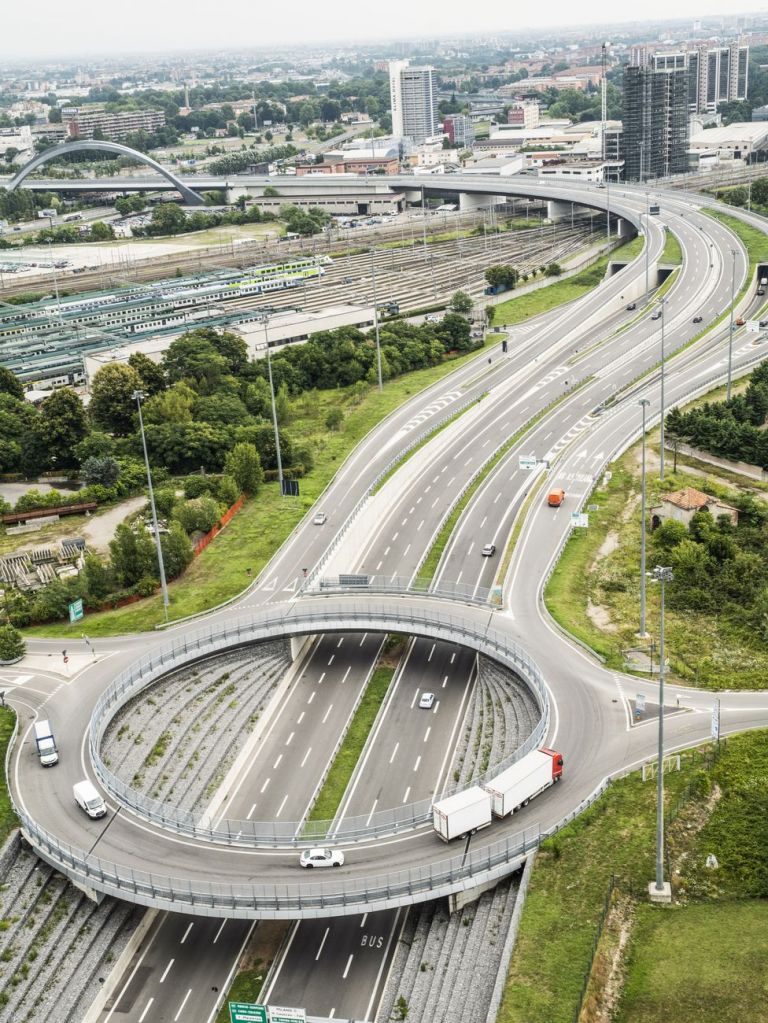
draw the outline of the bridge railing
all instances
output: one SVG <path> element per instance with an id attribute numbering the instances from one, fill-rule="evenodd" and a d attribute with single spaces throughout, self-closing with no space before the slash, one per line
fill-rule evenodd
<path id="1" fill-rule="evenodd" d="M 549 701 L 545 683 L 534 661 L 500 629 L 469 622 L 467 617 L 436 600 L 421 615 L 411 608 L 379 606 L 372 602 L 349 603 L 343 608 L 318 600 L 316 608 L 303 604 L 282 608 L 274 604 L 265 613 L 237 618 L 227 624 L 214 623 L 155 648 L 120 674 L 98 699 L 92 715 L 89 736 L 90 755 L 98 779 L 112 797 L 147 820 L 179 834 L 228 845 L 281 847 L 315 845 L 328 837 L 337 842 L 359 842 L 421 826 L 431 821 L 431 798 L 363 816 L 346 817 L 339 821 L 288 822 L 223 819 L 213 822 L 201 813 L 181 809 L 140 792 L 108 768 L 100 752 L 107 728 L 120 710 L 157 680 L 193 662 L 231 648 L 285 636 L 326 631 L 400 631 L 466 645 L 510 670 L 530 688 L 542 714 L 530 736 L 509 756 L 492 767 L 474 783 L 489 780 L 541 744 L 549 725 Z M 458 787 L 446 787 L 441 796 L 453 793 Z"/>

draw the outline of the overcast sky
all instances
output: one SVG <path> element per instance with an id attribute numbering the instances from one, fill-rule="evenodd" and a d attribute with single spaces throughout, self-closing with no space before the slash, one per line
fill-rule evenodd
<path id="1" fill-rule="evenodd" d="M 697 18 L 729 12 L 727 0 L 649 0 L 637 5 L 616 4 L 615 0 L 552 0 L 547 4 L 524 7 L 506 0 L 489 0 L 474 8 L 464 4 L 450 4 L 442 0 L 393 0 L 363 7 L 359 0 L 293 0 L 282 5 L 263 0 L 228 0 L 220 5 L 200 0 L 119 0 L 6 0 L 2 5 L 0 54 L 4 59 L 59 56 L 63 58 L 131 51 L 162 52 L 194 48 L 248 48 L 273 43 L 310 43 L 330 40 L 385 39 L 465 33 L 574 25 L 577 11 L 580 23 L 612 25 L 633 15 L 644 19 Z M 761 11 L 761 4 L 750 0 L 737 0 L 739 11 Z"/>

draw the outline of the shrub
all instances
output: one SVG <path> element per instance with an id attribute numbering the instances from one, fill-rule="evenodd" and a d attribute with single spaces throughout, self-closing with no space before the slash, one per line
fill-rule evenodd
<path id="1" fill-rule="evenodd" d="M 0 626 L 0 661 L 12 661 L 17 659 L 23 657 L 26 649 L 26 644 L 20 633 L 10 624 Z"/>

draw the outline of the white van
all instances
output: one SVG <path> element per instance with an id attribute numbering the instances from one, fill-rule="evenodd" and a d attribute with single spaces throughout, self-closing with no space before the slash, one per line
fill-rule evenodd
<path id="1" fill-rule="evenodd" d="M 107 808 L 105 802 L 92 783 L 88 779 L 77 783 L 73 787 L 73 792 L 76 803 L 86 812 L 88 816 L 95 819 L 103 817 L 107 812 Z"/>
<path id="2" fill-rule="evenodd" d="M 47 720 L 42 720 L 34 723 L 34 736 L 39 757 L 42 765 L 46 767 L 54 765 L 58 762 L 58 756 L 56 744 L 50 724 Z"/>

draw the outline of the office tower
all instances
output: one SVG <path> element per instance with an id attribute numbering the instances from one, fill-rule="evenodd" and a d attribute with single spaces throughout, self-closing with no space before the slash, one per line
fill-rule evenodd
<path id="1" fill-rule="evenodd" d="M 411 67 L 409 60 L 391 62 L 389 66 L 392 126 L 393 135 L 397 137 L 407 137 L 417 144 L 440 132 L 440 124 L 438 116 L 437 83 L 437 74 L 433 67 Z"/>
<path id="2" fill-rule="evenodd" d="M 676 64 L 668 68 L 628 66 L 624 71 L 623 126 L 622 140 L 625 165 L 625 180 L 638 181 L 687 171 L 688 125 L 688 68 Z"/>
<path id="3" fill-rule="evenodd" d="M 681 66 L 682 62 L 687 61 L 689 80 L 689 109 L 691 113 L 714 113 L 721 103 L 746 99 L 748 84 L 748 67 L 749 47 L 738 42 L 722 46 L 699 45 L 686 50 L 671 53 L 663 52 L 653 54 L 652 66 L 657 70 L 666 70 Z"/>

